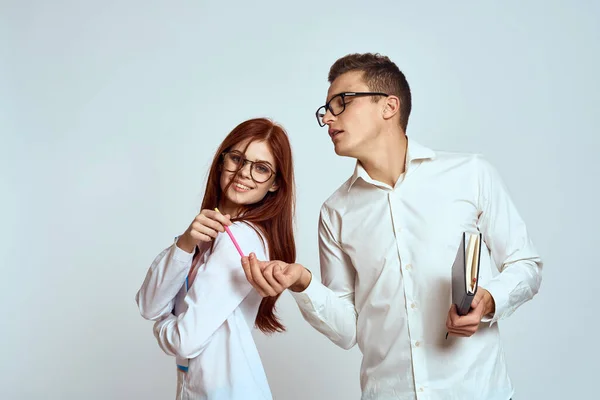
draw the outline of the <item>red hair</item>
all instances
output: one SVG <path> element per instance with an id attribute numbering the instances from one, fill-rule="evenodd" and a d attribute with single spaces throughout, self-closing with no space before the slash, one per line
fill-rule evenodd
<path id="1" fill-rule="evenodd" d="M 293 263 L 296 258 L 296 249 L 293 231 L 293 219 L 295 203 L 293 163 L 291 148 L 287 134 L 283 127 L 266 118 L 258 118 L 245 121 L 237 126 L 229 133 L 220 146 L 215 155 L 210 168 L 201 209 L 213 209 L 219 205 L 223 195 L 220 182 L 222 159 L 222 154 L 241 142 L 248 140 L 248 144 L 254 141 L 265 141 L 269 147 L 275 159 L 276 179 L 279 188 L 273 192 L 269 191 L 261 201 L 245 206 L 239 218 L 232 218 L 232 221 L 240 220 L 251 223 L 261 231 L 267 241 L 270 259 Z M 256 327 L 265 333 L 283 332 L 285 328 L 280 322 L 275 314 L 275 304 L 279 295 L 272 297 L 264 297 L 261 301 L 255 323 Z"/>

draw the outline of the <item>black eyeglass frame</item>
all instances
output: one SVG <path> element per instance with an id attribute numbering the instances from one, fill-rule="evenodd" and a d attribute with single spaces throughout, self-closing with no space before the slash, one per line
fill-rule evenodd
<path id="1" fill-rule="evenodd" d="M 316 112 L 315 115 L 320 126 L 323 127 L 327 124 L 322 123 L 322 119 L 325 115 L 328 110 L 330 111 L 333 116 L 337 116 L 344 112 L 346 108 L 346 103 L 345 98 L 348 97 L 378 96 L 383 96 L 387 97 L 389 94 L 381 92 L 343 92 L 335 95 L 324 105 L 319 107 Z M 342 101 L 342 110 L 337 113 L 334 112 L 330 105 L 337 97 L 341 97 Z M 323 108 L 322 117 L 318 115 Z"/>

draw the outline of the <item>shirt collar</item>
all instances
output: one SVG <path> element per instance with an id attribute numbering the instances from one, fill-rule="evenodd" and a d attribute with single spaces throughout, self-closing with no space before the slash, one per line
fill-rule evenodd
<path id="1" fill-rule="evenodd" d="M 434 150 L 420 144 L 413 139 L 407 137 L 406 164 L 407 166 L 414 161 L 428 159 L 434 159 L 436 154 Z M 366 181 L 372 181 L 372 179 L 359 161 L 357 160 L 354 172 L 350 180 L 348 190 L 351 188 L 358 178 L 361 178 Z"/>

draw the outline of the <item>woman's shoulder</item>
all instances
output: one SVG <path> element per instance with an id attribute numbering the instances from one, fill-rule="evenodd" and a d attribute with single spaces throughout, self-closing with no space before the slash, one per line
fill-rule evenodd
<path id="1" fill-rule="evenodd" d="M 259 251 L 258 247 L 260 244 L 261 248 L 260 251 L 265 253 L 268 257 L 268 243 L 265 236 L 257 225 L 247 221 L 236 221 L 228 228 L 242 249 L 245 255 L 249 254 L 251 252 L 255 252 Z M 243 247 L 249 247 L 246 249 Z"/>

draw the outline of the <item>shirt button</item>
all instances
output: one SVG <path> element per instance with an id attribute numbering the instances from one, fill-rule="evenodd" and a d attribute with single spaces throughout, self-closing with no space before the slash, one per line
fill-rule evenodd
<path id="1" fill-rule="evenodd" d="M 415 344 L 416 347 L 419 347 L 421 343 L 419 342 L 421 341 L 416 341 Z"/>
<path id="2" fill-rule="evenodd" d="M 424 390 L 423 386 L 422 388 L 421 386 L 419 389 L 420 392 L 423 392 Z"/>
<path id="3" fill-rule="evenodd" d="M 305 304 L 309 304 L 310 302 L 310 300 L 306 299 L 304 301 Z"/>
<path id="4" fill-rule="evenodd" d="M 414 303 L 412 303 L 411 306 L 412 309 L 415 309 L 416 308 L 416 304 Z"/>
<path id="5" fill-rule="evenodd" d="M 405 268 L 408 270 L 409 270 L 413 267 L 412 266 L 411 264 L 407 264 Z"/>

